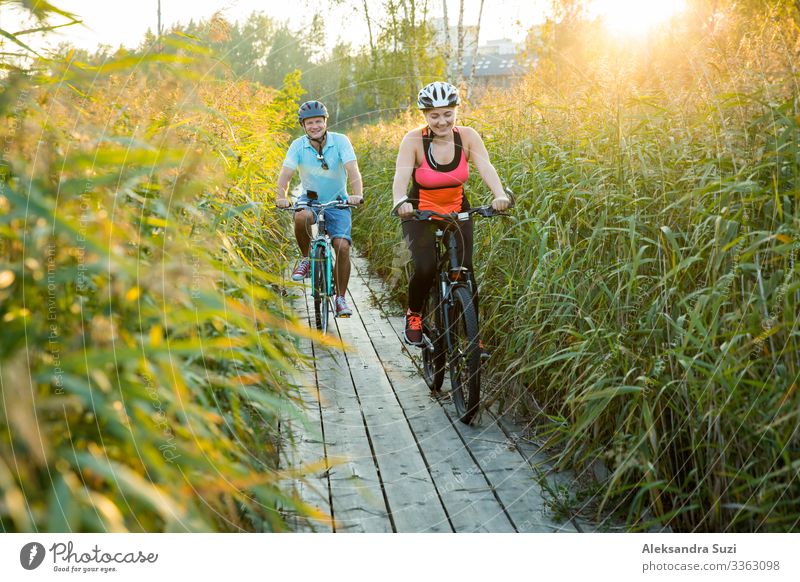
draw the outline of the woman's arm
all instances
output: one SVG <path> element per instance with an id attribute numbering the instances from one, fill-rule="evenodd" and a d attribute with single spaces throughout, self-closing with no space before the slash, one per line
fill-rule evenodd
<path id="1" fill-rule="evenodd" d="M 459 130 L 462 134 L 462 139 L 466 138 L 468 155 L 469 159 L 473 162 L 485 184 L 489 187 L 494 196 L 492 207 L 500 211 L 507 209 L 509 201 L 497 172 L 490 160 L 488 152 L 480 135 L 474 129 L 467 127 L 459 127 Z"/>
<path id="2" fill-rule="evenodd" d="M 414 131 L 407 133 L 401 143 L 396 161 L 396 166 L 393 184 L 393 207 L 400 205 L 398 212 L 401 217 L 405 215 L 410 215 L 413 210 L 411 204 L 407 202 L 403 203 L 406 199 L 407 190 L 415 165 L 415 140 Z"/>

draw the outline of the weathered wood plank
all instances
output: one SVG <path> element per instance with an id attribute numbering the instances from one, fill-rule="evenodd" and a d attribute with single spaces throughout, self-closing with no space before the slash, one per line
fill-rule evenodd
<path id="1" fill-rule="evenodd" d="M 504 507 L 518 531 L 526 532 L 576 531 L 572 524 L 557 524 L 547 516 L 545 499 L 530 467 L 525 459 L 489 415 L 483 415 L 478 426 L 467 426 L 457 421 L 451 424 L 460 435 L 492 489 Z M 367 326 L 373 337 L 386 338 L 386 348 L 391 342 L 390 332 L 385 329 L 376 334 L 381 322 L 373 318 L 372 324 Z M 403 318 L 389 316 L 387 320 L 398 343 L 403 325 Z M 451 403 L 447 402 L 442 405 L 450 420 L 456 418 L 454 407 Z M 358 276 L 365 272 L 365 263 L 357 259 L 355 263 Z M 402 366 L 402 362 L 395 358 L 387 363 L 391 366 Z M 449 380 L 445 380 L 445 389 L 449 384 Z"/>
<path id="2" fill-rule="evenodd" d="M 357 397 L 342 354 L 315 345 L 315 351 L 322 423 L 324 428 L 328 458 L 331 465 L 328 471 L 336 531 L 389 532 L 393 530 L 380 479 L 375 463 Z"/>
<path id="3" fill-rule="evenodd" d="M 351 284 L 350 289 L 356 313 L 369 328 L 371 334 L 356 338 L 361 360 L 367 367 L 370 361 L 379 361 L 393 388 L 397 400 L 402 405 L 409 424 L 424 454 L 437 491 L 448 512 L 455 531 L 464 532 L 513 532 L 514 528 L 481 472 L 443 411 L 430 392 L 407 355 L 403 354 L 397 337 L 378 311 L 363 307 L 369 305 L 368 290 L 360 279 L 356 285 Z"/>
<path id="4" fill-rule="evenodd" d="M 356 316 L 337 322 L 342 339 L 351 346 L 347 353 L 347 363 L 359 396 L 361 406 L 372 442 L 395 527 L 400 532 L 425 532 L 452 531 L 445 511 L 441 503 L 422 455 L 389 382 L 360 319 Z M 351 279 L 351 288 L 359 282 Z"/>
<path id="5" fill-rule="evenodd" d="M 357 401 L 353 397 L 353 388 L 351 384 L 341 382 L 343 356 L 306 339 L 300 348 L 313 355 L 314 369 L 309 372 L 317 394 L 313 404 L 320 427 L 319 434 L 325 437 L 324 449 L 326 454 L 321 457 L 326 465 L 320 476 L 324 481 L 328 498 L 327 513 L 333 515 L 335 531 L 386 532 L 392 531 L 379 480 L 365 432 Z M 293 307 L 309 325 L 313 325 L 313 304 L 310 298 L 304 294 L 294 300 Z M 316 434 L 303 434 L 297 441 L 296 465 L 307 459 L 306 448 L 315 441 Z M 307 500 L 308 492 L 302 490 L 304 483 L 298 482 L 298 493 L 302 492 L 301 499 Z"/>
<path id="6" fill-rule="evenodd" d="M 373 295 L 382 282 L 367 275 L 365 261 L 355 258 L 350 288 L 354 316 L 344 320 L 334 320 L 331 331 L 351 346 L 345 353 L 310 344 L 302 348 L 315 351 L 315 368 L 301 381 L 311 385 L 307 407 L 318 415 L 320 429 L 316 439 L 308 427 L 290 426 L 298 445 L 290 462 L 300 464 L 324 458 L 343 461 L 295 486 L 302 500 L 314 500 L 314 507 L 332 510 L 336 531 L 484 531 L 491 532 L 524 531 L 536 532 L 575 531 L 571 523 L 556 524 L 549 513 L 537 475 L 543 475 L 552 483 L 567 483 L 567 476 L 548 473 L 548 465 L 533 443 L 521 443 L 515 425 L 485 412 L 477 426 L 467 427 L 456 420 L 452 404 L 434 399 L 419 374 L 418 365 L 400 339 L 403 322 L 401 317 L 386 317 L 382 310 L 374 307 Z M 313 304 L 304 297 L 297 309 L 313 324 Z M 324 432 L 325 443 L 318 437 Z"/>
<path id="7" fill-rule="evenodd" d="M 283 448 L 282 466 L 296 470 L 306 467 L 316 467 L 300 477 L 292 479 L 290 485 L 299 499 L 328 518 L 323 520 L 316 520 L 293 515 L 288 518 L 295 531 L 310 531 L 331 532 L 332 528 L 329 486 L 326 470 L 326 459 L 322 431 L 315 371 L 310 367 L 301 367 L 293 380 L 299 384 L 302 405 L 308 416 L 306 423 L 288 418 L 281 426 L 287 446 Z M 285 299 L 292 309 L 299 312 L 305 311 L 305 299 L 300 291 L 294 290 Z M 313 348 L 310 340 L 304 338 L 300 340 L 300 350 L 310 354 Z"/>

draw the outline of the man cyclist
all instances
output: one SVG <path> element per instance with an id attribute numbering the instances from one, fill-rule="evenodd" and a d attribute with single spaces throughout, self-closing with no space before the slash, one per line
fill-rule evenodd
<path id="1" fill-rule="evenodd" d="M 302 192 L 295 206 L 294 228 L 296 240 L 302 256 L 292 274 L 292 280 L 301 281 L 311 273 L 309 257 L 311 236 L 311 225 L 316 222 L 318 210 L 305 206 L 311 201 L 326 203 L 338 198 L 353 204 L 363 203 L 362 180 L 353 148 L 349 140 L 345 135 L 327 130 L 328 111 L 324 104 L 314 100 L 305 102 L 299 107 L 298 120 L 306 135 L 293 141 L 288 150 L 277 181 L 276 204 L 279 208 L 288 208 L 291 204 L 287 196 L 287 190 L 295 171 L 299 169 Z M 352 312 L 345 299 L 350 273 L 351 209 L 329 208 L 325 215 L 327 228 L 336 254 L 334 276 L 336 288 L 335 309 L 337 317 L 350 317 Z M 348 199 L 347 190 L 348 181 L 353 194 Z"/>
<path id="2" fill-rule="evenodd" d="M 402 141 L 398 153 L 393 184 L 394 209 L 401 218 L 404 237 L 413 259 L 414 272 L 409 282 L 408 307 L 405 323 L 404 339 L 407 344 L 421 346 L 423 339 L 421 310 L 437 275 L 434 253 L 436 222 L 421 222 L 409 220 L 416 209 L 447 213 L 464 211 L 470 208 L 464 187 L 469 177 L 469 163 L 474 164 L 483 181 L 493 194 L 492 209 L 501 212 L 509 208 L 510 203 L 480 135 L 472 128 L 456 124 L 457 110 L 460 100 L 457 88 L 449 83 L 438 81 L 427 85 L 418 93 L 418 108 L 423 114 L 426 125 L 408 132 Z M 460 263 L 473 273 L 473 222 L 469 220 L 457 224 L 457 238 Z M 478 310 L 477 285 L 473 277 L 474 301 L 476 314 Z M 482 355 L 487 354 L 481 341 Z"/>

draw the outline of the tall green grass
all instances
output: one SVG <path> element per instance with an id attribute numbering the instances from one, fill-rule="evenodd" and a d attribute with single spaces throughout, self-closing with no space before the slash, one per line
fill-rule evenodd
<path id="1" fill-rule="evenodd" d="M 298 89 L 295 81 L 282 94 L 230 78 L 206 50 L 183 39 L 176 54 L 132 60 L 122 55 L 96 69 L 62 59 L 38 64 L 36 73 L 15 73 L 2 80 L 0 139 L 4 145 L 0 181 L 0 385 L 0 524 L 5 531 L 269 531 L 285 529 L 282 510 L 311 512 L 284 489 L 286 476 L 278 467 L 281 419 L 299 415 L 295 388 L 288 379 L 299 356 L 293 338 L 305 332 L 281 312 L 274 274 L 283 270 L 285 243 L 274 212 L 260 202 L 266 184 L 277 170 Z"/>
<path id="2" fill-rule="evenodd" d="M 633 47 L 600 47 L 583 62 L 545 60 L 511 92 L 491 94 L 461 120 L 481 131 L 503 181 L 519 194 L 513 221 L 486 221 L 476 227 L 476 252 L 484 338 L 495 350 L 488 372 L 501 391 L 491 395 L 501 410 L 514 410 L 530 419 L 560 465 L 599 479 L 589 508 L 599 517 L 610 511 L 625 518 L 632 529 L 668 526 L 680 531 L 791 531 L 800 521 L 800 396 L 797 391 L 800 360 L 797 314 L 800 306 L 798 193 L 800 189 L 800 92 L 792 55 L 798 33 L 785 23 L 765 20 L 702 39 L 673 30 L 671 38 L 652 42 L 644 56 Z M 396 297 L 403 298 L 406 268 L 396 258 L 403 244 L 396 221 L 388 216 L 394 158 L 400 137 L 413 121 L 404 119 L 393 125 L 368 127 L 355 142 L 372 200 L 355 221 L 355 241 L 380 273 L 396 282 Z M 472 178 L 473 204 L 485 188 Z"/>

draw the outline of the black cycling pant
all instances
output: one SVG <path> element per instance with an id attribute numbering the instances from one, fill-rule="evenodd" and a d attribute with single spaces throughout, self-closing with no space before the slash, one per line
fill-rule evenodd
<path id="1" fill-rule="evenodd" d="M 431 221 L 405 220 L 402 224 L 404 236 L 407 246 L 411 253 L 414 266 L 414 272 L 410 279 L 408 296 L 409 308 L 412 312 L 421 313 L 437 274 L 437 265 L 435 259 L 436 230 L 442 224 Z M 471 274 L 473 293 L 473 303 L 477 315 L 478 311 L 478 304 L 477 283 L 474 276 L 473 263 L 473 221 L 457 222 L 457 227 L 448 227 L 449 231 L 444 240 L 447 243 L 447 236 L 451 235 L 456 236 L 458 258 L 461 266 L 468 268 Z M 445 244 L 443 252 L 447 252 L 447 244 Z"/>

